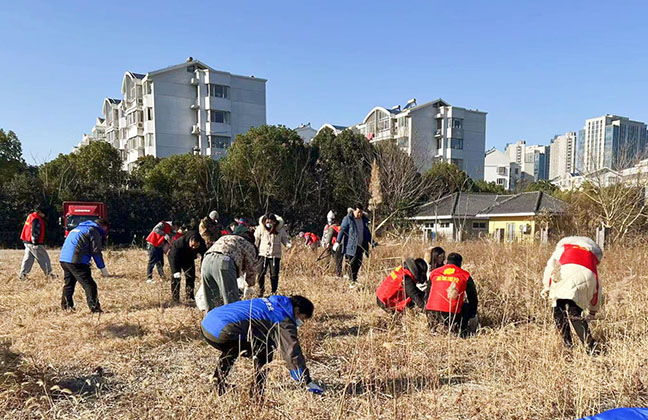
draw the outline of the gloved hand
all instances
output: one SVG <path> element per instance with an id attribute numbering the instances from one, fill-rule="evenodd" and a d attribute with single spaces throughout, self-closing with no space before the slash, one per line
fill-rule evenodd
<path id="1" fill-rule="evenodd" d="M 337 241 L 333 246 L 332 248 L 333 252 L 337 252 L 338 248 L 339 250 L 340 245 L 339 241 L 338 243 Z"/>
<path id="2" fill-rule="evenodd" d="M 544 299 L 547 299 L 549 293 L 549 289 L 547 288 L 542 288 L 544 289 L 540 292 L 540 296 Z"/>
<path id="3" fill-rule="evenodd" d="M 177 279 L 181 279 L 181 272 L 175 272 L 177 273 L 173 273 L 173 278 Z"/>
<path id="4" fill-rule="evenodd" d="M 288 249 L 292 248 L 292 242 L 291 244 L 290 242 L 286 244 L 286 248 Z"/>
<path id="5" fill-rule="evenodd" d="M 246 286 L 244 289 L 243 294 L 243 299 L 247 299 L 255 296 L 256 294 L 254 287 L 250 287 Z"/>
<path id="6" fill-rule="evenodd" d="M 311 381 L 306 385 L 306 389 L 310 392 L 314 394 L 319 395 L 323 394 L 324 391 L 322 387 L 321 387 L 313 381 Z"/>
<path id="7" fill-rule="evenodd" d="M 105 267 L 101 269 L 100 270 L 103 277 L 110 277 L 110 274 L 106 267 Z"/>

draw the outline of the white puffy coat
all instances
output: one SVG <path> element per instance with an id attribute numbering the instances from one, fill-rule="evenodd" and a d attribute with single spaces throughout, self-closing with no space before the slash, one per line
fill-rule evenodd
<path id="1" fill-rule="evenodd" d="M 603 300 L 602 287 L 594 272 L 585 266 L 573 263 L 561 264 L 560 260 L 566 245 L 576 245 L 594 254 L 600 264 L 603 256 L 600 247 L 591 239 L 587 237 L 567 237 L 559 241 L 554 252 L 548 261 L 543 275 L 543 292 L 547 292 L 554 308 L 558 299 L 566 299 L 574 301 L 581 309 L 595 312 L 599 310 Z"/>
<path id="2" fill-rule="evenodd" d="M 280 216 L 275 215 L 278 223 L 275 230 L 276 234 L 271 233 L 265 226 L 263 223 L 263 216 L 259 220 L 259 225 L 255 231 L 255 243 L 258 248 L 260 257 L 266 257 L 281 258 L 282 254 L 282 244 L 285 246 L 290 246 L 290 241 L 284 227 L 284 221 Z"/>

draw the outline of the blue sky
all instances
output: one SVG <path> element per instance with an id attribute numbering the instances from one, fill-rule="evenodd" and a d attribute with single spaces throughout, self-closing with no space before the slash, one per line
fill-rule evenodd
<path id="1" fill-rule="evenodd" d="M 487 111 L 487 148 L 524 138 L 531 143 L 547 144 L 554 134 L 581 129 L 586 118 L 613 113 L 648 122 L 647 80 L 648 2 L 558 1 L 382 1 L 270 2 L 170 1 L 130 2 L 52 1 L 2 2 L 0 13 L 0 128 L 15 130 L 22 142 L 26 160 L 39 163 L 69 152 L 100 114 L 103 97 L 119 97 L 123 73 L 128 70 L 143 73 L 179 63 L 190 55 L 220 70 L 267 78 L 267 123 L 293 127 L 310 121 L 315 128 L 326 122 L 343 125 L 359 122 L 374 105 L 403 105 L 412 97 L 421 103 L 440 97 L 454 105 Z"/>

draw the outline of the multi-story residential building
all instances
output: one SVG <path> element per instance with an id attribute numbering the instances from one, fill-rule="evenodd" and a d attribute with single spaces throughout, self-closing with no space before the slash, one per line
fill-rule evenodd
<path id="1" fill-rule="evenodd" d="M 617 169 L 622 169 L 632 166 L 638 161 L 645 158 L 647 134 L 646 123 L 631 120 L 626 117 L 608 114 L 603 116 L 586 120 L 584 129 L 579 131 L 577 165 L 581 172 L 586 173 L 597 171 L 604 168 Z"/>
<path id="2" fill-rule="evenodd" d="M 104 118 L 98 117 L 95 124 L 91 130 L 91 134 L 84 133 L 81 141 L 78 145 L 73 147 L 73 152 L 78 151 L 82 147 L 87 145 L 92 142 L 97 141 L 106 141 L 105 132 L 105 122 Z"/>
<path id="3" fill-rule="evenodd" d="M 484 164 L 486 112 L 453 106 L 440 99 L 419 105 L 412 99 L 402 108 L 398 106 L 389 109 L 379 106 L 372 109 L 360 124 L 356 125 L 354 129 L 365 135 L 372 143 L 393 139 L 399 147 L 412 157 L 419 171 L 424 171 L 430 168 L 434 163 L 442 161 L 455 164 L 475 180 L 484 179 Z"/>
<path id="4" fill-rule="evenodd" d="M 177 154 L 194 153 L 218 158 L 224 156 L 236 135 L 247 132 L 250 128 L 266 124 L 266 80 L 252 76 L 241 76 L 214 69 L 191 57 L 184 63 L 144 74 L 125 72 L 122 83 L 122 99 L 105 98 L 103 106 L 106 140 L 121 151 L 125 168 L 132 169 L 136 160 L 143 155 L 166 157 Z"/>
<path id="5" fill-rule="evenodd" d="M 329 128 L 336 136 L 349 127 L 345 126 L 338 125 L 334 125 L 329 123 L 326 123 L 321 126 L 317 132 L 318 133 L 325 128 Z"/>
<path id="6" fill-rule="evenodd" d="M 549 175 L 548 179 L 552 180 L 562 176 L 576 171 L 576 132 L 568 132 L 562 135 L 556 135 L 551 141 L 550 146 L 550 154 Z"/>
<path id="7" fill-rule="evenodd" d="M 306 144 L 310 143 L 313 138 L 314 138 L 318 131 L 312 128 L 310 123 L 306 123 L 308 124 L 302 124 L 296 128 L 294 129 L 300 137 Z"/>
<path id="8" fill-rule="evenodd" d="M 493 182 L 507 190 L 514 190 L 521 175 L 520 167 L 516 162 L 512 162 L 506 154 L 494 148 L 493 148 L 486 152 L 484 162 L 484 180 L 487 182 Z"/>
<path id="9" fill-rule="evenodd" d="M 536 181 L 544 179 L 548 179 L 549 173 L 549 156 L 550 152 L 548 147 L 539 145 L 527 146 L 525 140 L 520 140 L 515 143 L 507 144 L 505 151 L 511 161 L 516 163 L 520 166 L 521 174 L 520 180 L 529 182 Z"/>

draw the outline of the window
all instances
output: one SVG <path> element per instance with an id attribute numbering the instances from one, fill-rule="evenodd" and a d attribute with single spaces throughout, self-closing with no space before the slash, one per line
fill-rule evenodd
<path id="1" fill-rule="evenodd" d="M 208 92 L 209 96 L 216 97 L 225 98 L 229 98 L 229 86 L 214 84 L 209 84 L 208 87 Z"/>
<path id="2" fill-rule="evenodd" d="M 451 163 L 458 167 L 458 168 L 463 170 L 463 159 L 451 159 Z"/>
<path id="3" fill-rule="evenodd" d="M 226 136 L 209 136 L 210 147 L 214 148 L 227 149 L 231 144 L 231 138 Z"/>
<path id="4" fill-rule="evenodd" d="M 212 110 L 211 110 L 209 114 L 210 117 L 209 122 L 216 123 L 222 123 L 229 124 L 230 117 L 230 113 L 226 111 Z"/>
<path id="5" fill-rule="evenodd" d="M 463 150 L 463 139 L 459 139 L 451 138 L 450 141 L 450 147 L 453 149 Z"/>
<path id="6" fill-rule="evenodd" d="M 442 149 L 442 139 L 437 139 L 437 149 Z"/>
<path id="7" fill-rule="evenodd" d="M 505 185 L 505 179 L 501 178 L 498 178 L 497 181 L 497 185 L 503 185 L 501 186 Z"/>
<path id="8" fill-rule="evenodd" d="M 193 73 L 195 70 L 195 66 L 193 65 L 189 65 L 191 66 L 187 66 L 187 72 Z"/>
<path id="9" fill-rule="evenodd" d="M 146 110 L 146 121 L 152 121 L 153 119 L 153 112 L 152 107 L 147 107 Z"/>
<path id="10" fill-rule="evenodd" d="M 152 94 L 152 86 L 151 82 L 146 82 L 145 85 L 145 93 L 148 94 Z"/>
<path id="11" fill-rule="evenodd" d="M 472 224 L 472 228 L 475 229 L 485 230 L 487 227 L 487 223 L 485 222 L 473 222 Z"/>
<path id="12" fill-rule="evenodd" d="M 535 153 L 533 152 L 529 152 L 525 154 L 525 163 L 533 163 L 535 159 Z"/>
<path id="13" fill-rule="evenodd" d="M 442 228 L 449 228 L 450 226 L 449 222 L 441 222 L 443 223 L 439 223 L 439 227 Z"/>
<path id="14" fill-rule="evenodd" d="M 463 124 L 463 119 L 453 118 L 452 123 L 452 128 L 462 128 Z"/>
<path id="15" fill-rule="evenodd" d="M 497 174 L 499 175 L 506 176 L 507 174 L 507 168 L 505 167 L 498 167 L 497 170 Z"/>
<path id="16" fill-rule="evenodd" d="M 150 133 L 147 133 L 145 136 L 145 145 L 148 147 L 152 147 L 154 144 L 154 134 Z"/>

